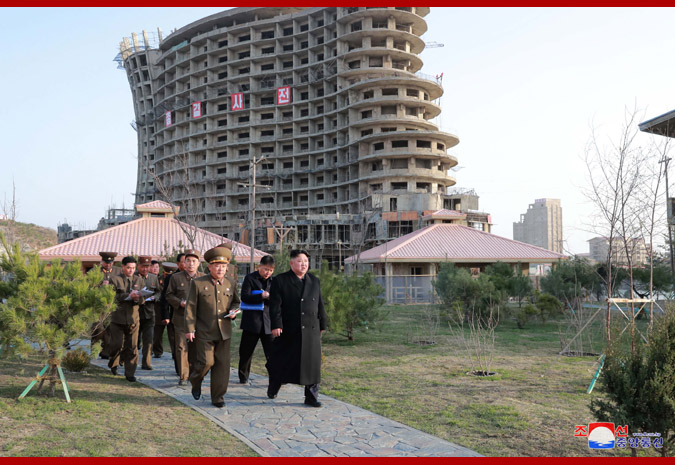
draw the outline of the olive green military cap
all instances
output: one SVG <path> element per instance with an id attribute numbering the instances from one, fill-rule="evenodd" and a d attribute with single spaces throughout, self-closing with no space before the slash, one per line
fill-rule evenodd
<path id="1" fill-rule="evenodd" d="M 231 262 L 232 254 L 231 250 L 225 247 L 216 247 L 207 251 L 204 256 L 205 259 L 209 264 L 214 263 L 227 263 Z"/>

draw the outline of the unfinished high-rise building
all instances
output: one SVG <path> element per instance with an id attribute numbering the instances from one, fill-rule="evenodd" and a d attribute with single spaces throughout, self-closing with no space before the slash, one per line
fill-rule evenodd
<path id="1" fill-rule="evenodd" d="M 218 234 L 250 244 L 249 229 L 255 205 L 255 247 L 273 252 L 282 244 L 309 249 L 314 265 L 324 258 L 334 263 L 391 236 L 390 231 L 414 230 L 422 226 L 422 216 L 432 211 L 454 208 L 458 197 L 447 193 L 456 181 L 447 171 L 458 162 L 447 150 L 459 143 L 456 136 L 441 131 L 430 121 L 441 113 L 442 78 L 421 74 L 427 7 L 383 7 L 259 8 L 233 8 L 194 22 L 165 36 L 145 33 L 123 40 L 117 62 L 126 70 L 133 97 L 139 156 L 136 204 L 161 199 L 181 206 L 181 218 Z M 489 230 L 487 215 L 480 216 Z M 253 201 L 251 185 L 257 185 Z"/>
<path id="2" fill-rule="evenodd" d="M 562 211 L 561 204 L 559 199 L 536 199 L 534 203 L 529 205 L 526 213 L 520 216 L 520 222 L 513 222 L 513 239 L 529 244 L 537 246 L 559 253 L 563 253 L 563 244 Z"/>

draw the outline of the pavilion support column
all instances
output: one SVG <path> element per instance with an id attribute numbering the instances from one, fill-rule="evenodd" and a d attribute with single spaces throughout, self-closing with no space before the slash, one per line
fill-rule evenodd
<path id="1" fill-rule="evenodd" d="M 385 263 L 385 284 L 386 298 L 389 303 L 393 302 L 393 291 L 392 287 L 393 271 L 393 265 L 390 263 Z"/>

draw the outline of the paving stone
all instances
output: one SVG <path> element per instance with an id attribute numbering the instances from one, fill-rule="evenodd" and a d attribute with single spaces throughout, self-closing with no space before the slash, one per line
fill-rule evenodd
<path id="1" fill-rule="evenodd" d="M 294 457 L 299 456 L 334 456 L 338 457 L 379 456 L 479 456 L 476 452 L 427 434 L 363 409 L 326 396 L 321 395 L 322 409 L 310 408 L 304 405 L 304 386 L 284 385 L 276 399 L 271 400 L 266 397 L 267 380 L 265 376 L 252 374 L 248 385 L 239 385 L 236 370 L 230 372 L 230 385 L 225 397 L 226 409 L 218 409 L 211 405 L 209 375 L 204 381 L 202 388 L 202 399 L 196 401 L 191 397 L 191 385 L 178 386 L 170 354 L 165 354 L 159 359 L 153 359 L 153 372 L 136 371 L 138 381 L 176 399 L 201 413 L 225 430 L 245 440 L 246 444 L 262 456 Z M 107 360 L 95 360 L 91 362 L 107 370 Z"/>

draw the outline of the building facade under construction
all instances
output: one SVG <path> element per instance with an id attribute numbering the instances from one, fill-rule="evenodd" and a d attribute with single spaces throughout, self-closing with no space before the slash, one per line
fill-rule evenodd
<path id="1" fill-rule="evenodd" d="M 442 78 L 420 74 L 428 7 L 375 7 L 267 8 L 233 8 L 194 22 L 163 37 L 160 30 L 123 39 L 117 61 L 127 74 L 133 97 L 139 156 L 136 204 L 162 199 L 181 206 L 181 219 L 218 234 L 251 245 L 249 227 L 255 215 L 254 247 L 271 252 L 286 244 L 309 249 L 314 266 L 324 259 L 334 263 L 383 241 L 422 227 L 422 216 L 440 209 L 477 209 L 477 199 L 462 203 L 462 195 L 447 191 L 456 181 L 448 172 L 458 161 L 448 150 L 458 144 L 458 137 L 442 131 L 431 121 L 441 113 Z M 478 228 L 489 231 L 488 216 L 474 211 L 473 217 Z"/>

